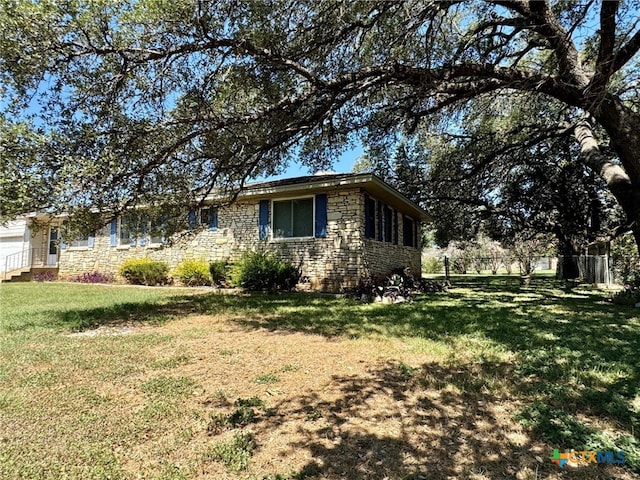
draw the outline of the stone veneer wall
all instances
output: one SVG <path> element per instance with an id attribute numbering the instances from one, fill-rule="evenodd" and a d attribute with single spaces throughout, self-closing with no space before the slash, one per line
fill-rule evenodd
<path id="1" fill-rule="evenodd" d="M 366 239 L 365 243 L 363 261 L 364 269 L 373 277 L 388 275 L 391 271 L 400 267 L 409 267 L 412 273 L 417 280 L 421 277 L 421 255 L 419 249 L 412 247 L 407 247 L 370 239 Z M 402 236 L 401 231 L 398 235 Z"/>
<path id="2" fill-rule="evenodd" d="M 408 247 L 403 245 L 402 211 L 397 211 L 398 231 L 398 245 L 391 242 L 377 240 L 379 224 L 378 219 L 378 208 L 376 208 L 375 235 L 375 239 L 366 238 L 364 220 L 362 223 L 362 228 L 361 233 L 364 240 L 362 262 L 363 268 L 365 275 L 373 277 L 387 276 L 393 270 L 402 267 L 409 267 L 414 277 L 419 279 L 421 276 L 421 247 Z M 364 195 L 361 202 L 361 211 L 364 212 Z M 377 201 L 373 195 L 371 198 Z"/>
<path id="3" fill-rule="evenodd" d="M 171 269 L 185 259 L 224 260 L 235 260 L 246 248 L 252 248 L 258 241 L 257 223 L 258 213 L 258 202 L 235 204 L 219 210 L 219 228 L 215 230 L 197 230 L 174 241 L 171 245 L 157 246 L 110 246 L 110 226 L 106 227 L 96 235 L 93 248 L 68 248 L 61 250 L 59 262 L 59 276 L 63 278 L 86 272 L 117 273 L 119 266 L 126 260 L 134 258 L 148 258 L 167 262 Z"/>
<path id="4" fill-rule="evenodd" d="M 130 246 L 110 247 L 109 227 L 104 229 L 96 235 L 93 248 L 68 248 L 61 251 L 59 265 L 61 278 L 94 271 L 117 274 L 118 267 L 127 259 L 146 257 L 167 262 L 172 269 L 184 259 L 224 260 L 235 261 L 244 251 L 257 248 L 258 244 L 265 244 L 300 266 L 302 271 L 302 284 L 313 290 L 338 291 L 344 287 L 355 286 L 364 275 L 383 275 L 400 266 L 410 266 L 416 274 L 420 272 L 420 250 L 364 238 L 364 195 L 359 189 L 327 192 L 327 238 L 293 239 L 279 239 L 261 243 L 258 238 L 258 221 L 259 201 L 241 201 L 227 207 L 220 208 L 218 214 L 218 229 L 197 231 L 193 235 L 166 246 Z"/>

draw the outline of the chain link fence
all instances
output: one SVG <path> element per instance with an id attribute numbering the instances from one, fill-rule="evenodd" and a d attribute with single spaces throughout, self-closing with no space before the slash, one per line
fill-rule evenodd
<path id="1" fill-rule="evenodd" d="M 640 257 L 636 255 L 581 255 L 577 256 L 539 257 L 535 262 L 535 271 L 555 272 L 558 278 L 578 279 L 587 283 L 612 285 L 611 284 L 624 285 L 630 274 L 635 271 L 640 271 Z M 518 262 L 508 257 L 450 257 L 446 256 L 442 258 L 427 258 L 423 263 L 424 273 L 437 274 L 519 274 Z"/>

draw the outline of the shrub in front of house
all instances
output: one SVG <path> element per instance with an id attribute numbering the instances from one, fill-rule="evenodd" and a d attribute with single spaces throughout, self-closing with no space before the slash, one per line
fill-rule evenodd
<path id="1" fill-rule="evenodd" d="M 73 282 L 94 284 L 97 283 L 112 283 L 114 280 L 114 275 L 107 273 L 103 273 L 96 271 L 92 272 L 86 272 L 78 275 L 72 276 L 70 280 Z"/>
<path id="2" fill-rule="evenodd" d="M 209 263 L 209 271 L 213 284 L 219 286 L 224 286 L 227 282 L 229 276 L 230 264 L 226 261 L 222 260 L 220 261 L 213 261 Z"/>
<path id="3" fill-rule="evenodd" d="M 288 291 L 293 289 L 300 279 L 300 270 L 291 262 L 278 256 L 275 252 L 263 250 L 259 250 L 254 252 L 246 252 L 232 268 L 231 277 L 231 281 L 232 285 L 250 290 L 259 291 Z"/>
<path id="4" fill-rule="evenodd" d="M 139 285 L 162 285 L 168 283 L 169 279 L 168 274 L 169 268 L 166 262 L 152 260 L 146 259 L 132 259 L 124 261 L 119 268 L 119 274 L 126 279 L 128 283 Z"/>
<path id="5" fill-rule="evenodd" d="M 211 285 L 211 277 L 210 275 L 209 266 L 205 260 L 188 259 L 177 265 L 173 273 L 173 277 L 181 282 L 183 285 L 191 287 Z"/>
<path id="6" fill-rule="evenodd" d="M 36 282 L 51 282 L 57 280 L 57 274 L 53 272 L 49 271 L 46 271 L 42 272 L 36 273 L 32 275 L 32 280 Z"/>

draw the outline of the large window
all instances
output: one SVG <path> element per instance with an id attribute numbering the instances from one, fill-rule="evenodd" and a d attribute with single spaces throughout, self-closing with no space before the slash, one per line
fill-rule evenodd
<path id="1" fill-rule="evenodd" d="M 136 234 L 137 228 L 136 220 L 135 216 L 131 215 L 125 215 L 120 218 L 118 235 L 119 239 L 119 245 L 124 246 L 135 245 Z"/>
<path id="2" fill-rule="evenodd" d="M 112 247 L 147 246 L 152 245 L 157 246 L 166 243 L 166 217 L 162 216 L 150 218 L 147 214 L 127 214 L 113 220 L 110 229 L 110 244 Z M 89 247 L 92 247 L 92 237 L 89 237 Z"/>
<path id="3" fill-rule="evenodd" d="M 69 247 L 76 248 L 89 247 L 89 235 L 87 234 L 88 235 L 79 234 L 76 238 L 68 242 Z"/>
<path id="4" fill-rule="evenodd" d="M 314 236 L 314 215 L 313 198 L 296 199 L 277 201 L 273 201 L 273 234 L 274 238 L 287 238 L 310 237 Z"/>
<path id="5" fill-rule="evenodd" d="M 218 227 L 218 212 L 216 208 L 212 206 L 207 206 L 200 209 L 200 224 L 206 227 L 210 230 L 216 230 Z"/>

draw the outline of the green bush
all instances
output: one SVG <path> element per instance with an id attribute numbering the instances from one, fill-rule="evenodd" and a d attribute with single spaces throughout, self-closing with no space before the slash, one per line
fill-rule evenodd
<path id="1" fill-rule="evenodd" d="M 423 262 L 422 269 L 425 274 L 439 274 L 443 272 L 443 260 L 433 257 L 429 257 Z"/>
<path id="2" fill-rule="evenodd" d="M 266 290 L 273 291 L 292 290 L 296 285 L 300 278 L 300 270 L 289 261 L 281 258 L 273 252 L 260 250 L 253 252 L 246 252 L 242 257 L 238 263 L 233 266 L 231 276 L 231 281 L 233 285 L 251 290 L 261 291 Z"/>
<path id="3" fill-rule="evenodd" d="M 143 259 L 134 259 L 126 260 L 119 268 L 119 274 L 125 278 L 129 284 L 146 285 L 152 285 L 165 284 L 169 282 L 168 273 L 169 269 L 167 263 L 160 261 L 156 261 L 145 258 Z"/>
<path id="4" fill-rule="evenodd" d="M 173 273 L 174 278 L 178 279 L 183 285 L 191 287 L 198 286 L 211 285 L 211 279 L 209 271 L 209 265 L 203 260 L 188 259 L 178 264 Z"/>
<path id="5" fill-rule="evenodd" d="M 227 261 L 212 261 L 209 265 L 209 269 L 210 275 L 212 280 L 215 285 L 221 286 L 227 283 L 229 272 L 229 265 Z"/>

